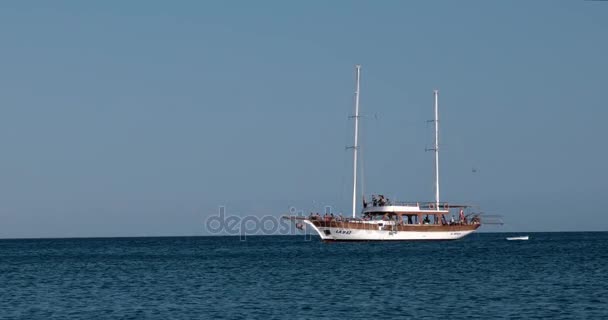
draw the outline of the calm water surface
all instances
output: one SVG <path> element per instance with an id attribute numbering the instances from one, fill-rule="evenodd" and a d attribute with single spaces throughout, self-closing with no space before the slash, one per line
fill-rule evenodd
<path id="1" fill-rule="evenodd" d="M 608 319 L 608 233 L 530 233 L 530 241 L 505 241 L 506 234 L 478 234 L 455 242 L 383 243 L 320 243 L 316 237 L 306 242 L 303 236 L 249 237 L 243 242 L 237 237 L 128 238 L 28 240 L 0 240 L 0 319 L 180 319 L 213 318 L 225 319 L 254 318 L 333 318 L 352 319 L 436 318 L 453 319 L 475 318 L 546 319 Z"/>

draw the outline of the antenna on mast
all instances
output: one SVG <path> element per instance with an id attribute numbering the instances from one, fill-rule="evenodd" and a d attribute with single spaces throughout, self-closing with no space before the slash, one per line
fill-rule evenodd
<path id="1" fill-rule="evenodd" d="M 356 74 L 356 78 L 355 101 L 355 116 L 354 114 L 355 124 L 354 142 L 353 151 L 353 188 L 352 211 L 352 217 L 355 218 L 356 216 L 357 180 L 357 155 L 359 146 L 358 145 L 358 133 L 359 111 L 359 105 L 360 83 L 360 77 L 361 65 L 355 65 Z"/>

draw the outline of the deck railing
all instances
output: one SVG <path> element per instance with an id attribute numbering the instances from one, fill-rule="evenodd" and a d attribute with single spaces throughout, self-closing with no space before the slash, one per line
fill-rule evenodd
<path id="1" fill-rule="evenodd" d="M 401 201 L 397 200 L 397 201 L 390 200 L 389 198 L 384 198 L 376 199 L 375 203 L 371 197 L 363 199 L 367 205 L 366 208 L 372 207 L 395 206 L 406 206 L 423 208 L 434 209 L 450 209 L 449 203 L 445 202 L 440 202 L 438 208 L 435 208 L 436 205 L 435 202 L 421 202 Z"/>

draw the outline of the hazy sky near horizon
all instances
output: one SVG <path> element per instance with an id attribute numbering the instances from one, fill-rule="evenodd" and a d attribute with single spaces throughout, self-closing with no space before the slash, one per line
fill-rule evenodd
<path id="1" fill-rule="evenodd" d="M 433 156 L 424 149 L 431 146 L 432 89 L 440 89 L 442 200 L 478 204 L 485 212 L 503 215 L 504 227 L 482 227 L 488 231 L 608 230 L 608 172 L 606 87 L 608 83 L 608 1 L 535 1 L 97 1 L 0 1 L 0 237 L 159 236 L 204 234 L 204 220 L 225 204 L 229 215 L 282 215 L 292 206 L 309 213 L 331 204 L 337 212 L 350 212 L 351 152 L 344 148 L 352 143 L 354 64 L 362 64 L 361 109 L 365 191 L 405 200 L 429 200 L 433 198 Z"/>

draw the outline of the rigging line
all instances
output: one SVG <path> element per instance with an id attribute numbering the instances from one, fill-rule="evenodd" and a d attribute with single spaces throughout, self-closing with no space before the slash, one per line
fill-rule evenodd
<path id="1" fill-rule="evenodd" d="M 364 200 L 365 194 L 365 183 L 364 158 L 363 151 L 365 144 L 364 135 L 360 132 L 364 132 L 363 127 L 364 121 L 360 121 L 359 130 L 359 157 L 360 161 L 359 166 L 361 179 L 360 180 L 360 189 L 362 197 L 362 201 L 366 201 Z M 360 120 L 363 118 L 364 117 L 360 117 Z"/>
<path id="2" fill-rule="evenodd" d="M 339 203 L 343 205 L 344 199 L 344 194 L 346 190 L 346 173 L 344 170 L 340 170 L 342 171 L 339 195 Z M 340 168 L 346 168 L 347 166 L 347 151 L 346 148 L 343 154 L 343 164 Z"/>
<path id="3" fill-rule="evenodd" d="M 342 205 L 344 204 L 345 196 L 345 192 L 347 192 L 346 179 L 346 171 L 343 169 L 346 169 L 350 158 L 348 154 L 348 148 L 344 148 L 343 156 L 342 157 L 343 161 L 341 173 L 341 179 L 339 193 L 339 204 Z M 343 130 L 342 131 L 344 136 L 343 139 L 343 146 L 348 146 L 350 142 L 350 135 L 348 130 L 350 129 L 350 117 L 343 117 Z M 343 108 L 346 110 L 343 114 L 350 114 L 351 110 L 351 106 Z"/>
<path id="4" fill-rule="evenodd" d="M 380 130 L 378 129 L 380 120 L 376 111 L 373 116 L 373 121 L 365 122 L 364 121 L 364 125 L 369 125 L 362 130 L 369 134 L 361 136 L 364 137 L 361 139 L 362 145 L 362 149 L 367 147 L 372 146 L 372 152 L 373 150 L 373 145 L 366 143 L 370 140 L 373 140 L 373 138 L 370 139 L 374 132 L 378 132 Z M 362 194 L 365 195 L 365 186 L 369 179 L 366 179 L 365 170 L 365 157 L 361 154 L 361 163 L 363 167 L 361 174 L 363 182 L 365 182 L 362 189 Z M 365 129 L 370 129 L 369 131 L 365 131 Z M 373 181 L 373 175 L 372 178 Z M 373 169 L 373 164 L 372 167 Z"/>
<path id="5" fill-rule="evenodd" d="M 360 147 L 359 158 L 360 156 L 360 161 L 361 181 L 361 192 L 363 201 L 364 201 L 365 193 L 365 173 L 364 168 L 365 168 L 364 164 L 363 147 Z"/>

